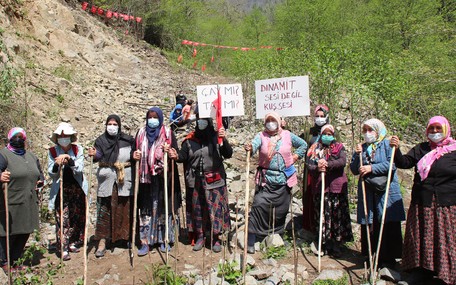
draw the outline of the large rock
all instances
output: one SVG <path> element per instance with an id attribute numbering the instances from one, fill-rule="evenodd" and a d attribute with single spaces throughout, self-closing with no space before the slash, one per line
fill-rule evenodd
<path id="1" fill-rule="evenodd" d="M 266 247 L 279 247 L 284 245 L 284 242 L 282 238 L 279 234 L 274 234 L 272 235 L 268 235 L 264 240 L 264 244 L 265 242 Z"/>

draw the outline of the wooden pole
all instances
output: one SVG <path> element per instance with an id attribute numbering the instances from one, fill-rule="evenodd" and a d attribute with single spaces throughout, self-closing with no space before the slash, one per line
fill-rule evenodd
<path id="1" fill-rule="evenodd" d="M 131 251 L 130 256 L 131 262 L 131 267 L 134 268 L 134 252 L 135 240 L 136 226 L 137 206 L 137 198 L 139 190 L 139 168 L 140 164 L 137 160 L 135 163 L 135 182 L 134 186 L 133 207 L 133 213 L 132 228 L 131 247 L 130 245 Z"/>
<path id="2" fill-rule="evenodd" d="M 63 253 L 64 255 L 63 246 L 63 230 L 64 232 L 63 225 L 63 165 L 61 165 L 60 168 L 60 188 L 59 192 L 60 196 L 60 254 L 60 263 L 64 262 L 63 261 Z"/>
<path id="3" fill-rule="evenodd" d="M 246 282 L 246 268 L 248 240 L 248 232 L 249 210 L 249 198 L 250 194 L 249 185 L 249 179 L 250 157 L 250 151 L 247 151 L 246 158 L 246 181 L 245 202 L 245 219 L 244 240 L 244 247 L 242 271 L 242 275 L 244 279 L 244 285 Z"/>
<path id="4" fill-rule="evenodd" d="M 168 233 L 169 235 L 169 230 L 168 215 L 169 217 L 168 200 L 168 154 L 166 151 L 164 154 L 164 184 L 165 214 L 165 239 L 164 239 L 166 254 L 166 265 L 168 265 L 169 250 L 168 249 L 169 240 Z"/>
<path id="5" fill-rule="evenodd" d="M 388 173 L 388 178 L 384 196 L 384 202 L 382 216 L 379 234 L 379 238 L 377 246 L 376 255 L 375 253 L 374 272 L 374 276 L 373 281 L 374 279 L 374 285 L 375 285 L 376 275 L 377 275 L 378 259 L 380 251 L 382 238 L 383 231 L 385 219 L 389 193 L 390 184 L 392 173 L 396 148 L 397 147 L 393 147 L 391 152 L 391 156 Z"/>
<path id="6" fill-rule="evenodd" d="M 372 279 L 374 274 L 373 267 L 373 263 L 371 246 L 370 231 L 369 226 L 368 215 L 367 202 L 366 197 L 365 182 L 363 177 L 360 177 L 362 190 L 363 199 L 364 215 L 365 213 L 366 229 L 368 248 L 369 261 L 370 269 L 370 275 Z M 359 155 L 360 163 L 360 165 L 362 168 L 363 164 L 362 151 Z"/>
<path id="7" fill-rule="evenodd" d="M 318 251 L 318 271 L 320 274 L 321 270 L 321 255 L 322 249 L 321 251 L 322 244 L 323 224 L 324 206 L 324 202 L 325 182 L 325 172 L 321 172 L 321 186 L 322 184 L 321 191 L 320 211 L 319 230 L 319 234 Z"/>
<path id="8" fill-rule="evenodd" d="M 294 221 L 293 196 L 292 194 L 290 198 L 291 202 L 290 206 L 291 216 L 292 231 L 293 247 L 294 266 L 294 285 L 297 285 L 298 280 L 297 277 L 298 256 L 297 254 L 296 247 L 295 228 Z"/>
<path id="9" fill-rule="evenodd" d="M 171 161 L 171 183 L 172 201 L 171 205 L 172 209 L 172 214 L 173 226 L 175 233 L 175 244 L 176 248 L 175 259 L 175 271 L 173 272 L 177 272 L 178 259 L 179 251 L 179 226 L 177 222 L 175 211 L 174 209 L 175 205 L 175 198 L 174 200 L 175 191 L 174 193 L 175 187 L 174 182 L 175 168 L 174 161 Z M 175 273 L 173 276 L 175 280 Z"/>
<path id="10" fill-rule="evenodd" d="M 93 160 L 93 156 L 90 156 L 89 161 L 90 161 L 89 168 L 88 190 L 88 192 L 85 198 L 85 207 L 86 205 L 85 212 L 85 219 L 84 240 L 84 245 L 83 249 L 84 259 L 84 285 L 88 284 L 87 283 L 87 271 L 88 267 L 87 265 L 88 261 L 87 256 L 87 250 L 88 230 L 88 225 L 90 220 L 89 217 L 89 201 L 91 186 L 92 176 Z"/>
<path id="11" fill-rule="evenodd" d="M 10 262 L 10 248 L 9 237 L 10 233 L 9 224 L 9 215 L 8 194 L 8 184 L 6 181 L 4 184 L 3 182 L 4 190 L 5 211 L 5 219 L 6 225 L 5 223 L 6 237 L 6 251 L 7 265 L 8 285 L 11 285 L 12 283 L 11 269 Z"/>

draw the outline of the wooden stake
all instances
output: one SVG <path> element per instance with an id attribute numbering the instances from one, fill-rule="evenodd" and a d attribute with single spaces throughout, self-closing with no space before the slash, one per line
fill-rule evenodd
<path id="1" fill-rule="evenodd" d="M 139 190 L 139 170 L 140 164 L 137 160 L 135 163 L 135 182 L 134 186 L 133 207 L 133 211 L 132 230 L 131 245 L 130 247 L 131 251 L 130 253 L 131 267 L 134 268 L 134 252 L 135 240 L 136 226 L 137 206 L 137 198 Z"/>
<path id="2" fill-rule="evenodd" d="M 236 255 L 237 251 L 237 246 L 238 230 L 238 205 L 237 207 L 238 203 L 238 197 L 236 194 L 236 205 L 235 209 L 236 215 L 235 232 L 235 245 L 234 252 Z"/>
<path id="3" fill-rule="evenodd" d="M 390 183 L 392 174 L 394 159 L 396 148 L 397 147 L 393 147 L 392 149 L 391 156 L 388 173 L 388 178 L 384 196 L 384 202 L 382 216 L 380 229 L 379 234 L 379 238 L 375 257 L 374 268 L 374 273 L 373 284 L 375 285 L 377 276 L 378 259 L 380 251 L 382 238 L 383 231 L 385 219 L 389 193 Z"/>
<path id="4" fill-rule="evenodd" d="M 322 184 L 321 191 L 320 211 L 319 231 L 318 254 L 318 271 L 320 274 L 321 270 L 321 259 L 322 245 L 323 223 L 324 209 L 324 205 L 325 185 L 325 172 L 321 172 L 321 186 Z"/>
<path id="5" fill-rule="evenodd" d="M 168 205 L 168 154 L 166 151 L 164 154 L 164 184 L 165 214 L 165 236 L 164 243 L 165 241 L 166 258 L 165 262 L 167 266 L 168 264 L 169 251 L 168 249 L 169 239 L 168 234 L 169 236 L 169 227 L 168 218 L 169 214 Z"/>
<path id="6" fill-rule="evenodd" d="M 87 254 L 87 246 L 88 234 L 89 214 L 89 201 L 91 186 L 92 174 L 93 160 L 93 156 L 90 156 L 89 161 L 90 161 L 89 168 L 88 190 L 88 192 L 85 198 L 85 207 L 86 205 L 85 212 L 85 219 L 84 240 L 83 252 L 84 256 L 84 285 L 88 284 L 87 283 L 87 272 L 88 268 L 87 263 L 88 263 Z"/>
<path id="7" fill-rule="evenodd" d="M 366 230 L 368 246 L 369 263 L 370 267 L 370 276 L 372 279 L 374 274 L 373 267 L 373 263 L 371 246 L 370 231 L 369 226 L 368 215 L 367 202 L 366 197 L 365 182 L 363 177 L 360 177 L 362 190 L 364 211 L 366 224 Z M 359 155 L 360 163 L 360 167 L 364 166 L 363 165 L 363 162 L 362 151 Z"/>
<path id="8" fill-rule="evenodd" d="M 4 191 L 5 211 L 6 216 L 5 214 L 6 221 L 5 219 L 6 225 L 5 224 L 6 236 L 6 249 L 7 265 L 8 285 L 11 285 L 12 283 L 11 269 L 10 262 L 10 247 L 9 238 L 10 234 L 9 223 L 9 214 L 8 193 L 8 184 L 6 181 L 5 183 L 3 183 Z"/>
<path id="9" fill-rule="evenodd" d="M 247 151 L 246 156 L 246 181 L 245 202 L 245 219 L 244 240 L 244 249 L 243 258 L 242 273 L 244 280 L 244 285 L 246 282 L 246 264 L 247 258 L 248 236 L 248 232 L 249 210 L 249 198 L 250 194 L 249 185 L 249 179 L 250 157 L 250 151 Z"/>
<path id="10" fill-rule="evenodd" d="M 294 266 L 294 284 L 297 285 L 297 272 L 298 258 L 296 248 L 296 243 L 295 232 L 294 221 L 293 202 L 293 196 L 292 194 L 290 199 L 291 201 L 290 209 L 291 213 L 292 235 L 293 243 Z"/>
<path id="11" fill-rule="evenodd" d="M 63 261 L 63 253 L 64 255 L 63 246 L 64 248 L 63 243 L 63 167 L 61 164 L 60 169 L 60 188 L 59 192 L 60 196 L 60 254 L 60 262 L 62 265 Z"/>

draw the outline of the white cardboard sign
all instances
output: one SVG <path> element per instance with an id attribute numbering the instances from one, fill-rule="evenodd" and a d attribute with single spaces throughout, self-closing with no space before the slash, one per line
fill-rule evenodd
<path id="1" fill-rule="evenodd" d="M 223 117 L 232 116 L 240 116 L 244 115 L 244 102 L 243 97 L 242 88 L 241 84 L 219 84 L 220 91 L 222 104 L 221 112 Z M 213 114 L 212 102 L 217 99 L 217 89 L 217 85 L 201 85 L 197 87 L 198 109 L 200 119 L 201 118 L 206 118 L 211 117 L 211 111 Z"/>
<path id="2" fill-rule="evenodd" d="M 300 116 L 306 116 L 310 115 L 309 81 L 309 76 L 298 76 L 294 77 L 290 77 L 262 80 L 255 81 L 256 101 L 256 119 L 263 119 L 266 114 L 272 111 L 275 111 L 283 117 Z"/>

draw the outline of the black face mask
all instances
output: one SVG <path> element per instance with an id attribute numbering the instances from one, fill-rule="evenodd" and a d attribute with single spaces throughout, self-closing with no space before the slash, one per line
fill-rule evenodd
<path id="1" fill-rule="evenodd" d="M 15 137 L 11 139 L 9 143 L 13 148 L 18 149 L 24 149 L 25 145 L 25 140 L 19 137 Z"/>

